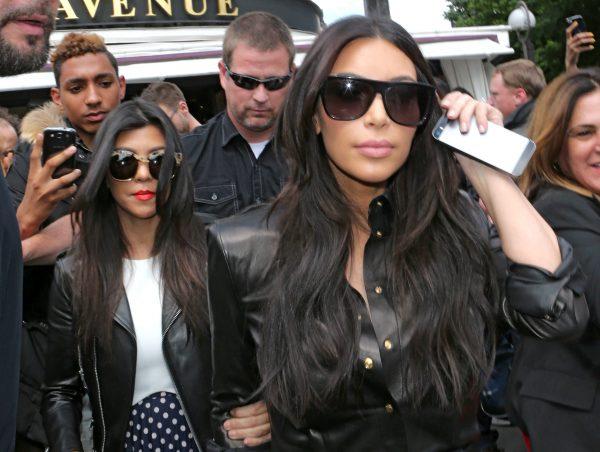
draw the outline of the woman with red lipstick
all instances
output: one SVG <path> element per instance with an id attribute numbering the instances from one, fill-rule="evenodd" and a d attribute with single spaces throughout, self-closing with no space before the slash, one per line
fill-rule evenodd
<path id="1" fill-rule="evenodd" d="M 533 450 L 550 451 L 591 451 L 600 448 L 600 432 L 596 424 L 600 416 L 600 373 L 600 337 L 597 332 L 600 327 L 600 67 L 565 73 L 548 85 L 539 97 L 532 115 L 529 135 L 537 143 L 537 149 L 521 179 L 521 186 L 536 208 L 560 236 L 568 240 L 573 246 L 574 253 L 587 277 L 585 292 L 590 310 L 590 326 L 586 334 L 578 341 L 565 344 L 558 342 L 544 342 L 528 337 L 523 338 L 513 366 L 511 378 L 511 401 L 515 418 L 520 426 L 530 437 Z"/>
<path id="2" fill-rule="evenodd" d="M 75 218 L 80 231 L 72 251 L 57 263 L 50 299 L 46 388 L 43 406 L 44 421 L 51 450 L 82 450 L 79 434 L 82 394 L 87 390 L 92 404 L 94 448 L 99 451 L 118 451 L 164 450 L 203 451 L 211 437 L 208 396 L 211 389 L 211 362 L 204 268 L 206 259 L 203 221 L 193 215 L 192 186 L 188 173 L 181 165 L 181 146 L 177 132 L 168 118 L 156 105 L 141 101 L 131 101 L 121 105 L 108 116 L 97 136 L 93 162 L 74 203 Z M 251 431 L 241 435 L 250 445 L 263 443 L 269 437 L 269 422 L 263 402 L 236 411 L 234 422 Z"/>
<path id="3" fill-rule="evenodd" d="M 509 269 L 493 263 L 492 250 L 500 250 L 489 234 L 485 215 L 457 190 L 460 178 L 454 155 L 434 142 L 431 133 L 441 111 L 435 100 L 434 79 L 414 39 L 395 22 L 357 17 L 331 24 L 315 41 L 296 75 L 278 125 L 276 141 L 289 163 L 290 180 L 273 206 L 257 206 L 208 228 L 208 280 L 211 329 L 214 345 L 212 406 L 213 423 L 218 425 L 237 404 L 265 397 L 272 420 L 273 449 L 280 451 L 395 451 L 474 450 L 479 434 L 477 420 L 478 396 L 491 366 L 498 307 L 517 328 L 542 338 L 565 339 L 576 337 L 585 329 L 588 313 L 569 245 L 558 239 L 507 175 L 457 155 L 458 160 L 488 208 L 502 239 L 502 249 L 513 263 Z M 483 131 L 489 119 L 501 124 L 501 115 L 493 108 L 456 92 L 441 103 L 451 119 L 458 119 L 465 129 L 473 115 Z M 215 437 L 222 446 L 239 447 L 221 431 Z M 500 287 L 496 278 L 506 278 L 506 284 Z"/>

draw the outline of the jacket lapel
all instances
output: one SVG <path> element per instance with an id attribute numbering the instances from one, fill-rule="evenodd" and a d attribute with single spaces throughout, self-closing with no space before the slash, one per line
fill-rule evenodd
<path id="1" fill-rule="evenodd" d="M 127 297 L 125 293 L 123 293 L 114 315 L 115 321 L 122 327 L 135 339 L 135 331 Z"/>
<path id="2" fill-rule="evenodd" d="M 172 324 L 174 320 L 179 314 L 181 310 L 171 295 L 165 290 L 163 294 L 162 313 L 162 326 L 163 338 L 166 333 Z"/>

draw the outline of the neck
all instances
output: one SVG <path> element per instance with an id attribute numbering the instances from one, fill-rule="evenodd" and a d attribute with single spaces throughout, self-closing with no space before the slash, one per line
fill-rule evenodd
<path id="1" fill-rule="evenodd" d="M 256 143 L 266 141 L 272 138 L 274 132 L 274 128 L 272 127 L 263 131 L 256 131 L 250 130 L 245 127 L 237 121 L 235 119 L 228 111 L 227 113 L 229 117 L 236 129 L 248 143 Z"/>
<path id="2" fill-rule="evenodd" d="M 131 259 L 146 259 L 152 257 L 153 250 L 156 234 L 160 220 L 160 218 L 156 215 L 148 219 L 140 219 L 124 212 L 118 207 L 118 214 L 124 236 L 128 245 L 127 257 Z"/>
<path id="3" fill-rule="evenodd" d="M 84 144 L 89 150 L 93 150 L 93 144 L 95 136 L 95 133 L 93 134 L 88 133 L 81 129 L 77 128 L 76 129 L 77 133 L 79 137 Z"/>
<path id="4" fill-rule="evenodd" d="M 201 125 L 201 124 L 194 116 L 190 114 L 188 120 L 188 125 L 190 133 L 192 131 Z"/>
<path id="5" fill-rule="evenodd" d="M 367 184 L 360 182 L 345 175 L 338 174 L 338 171 L 334 171 L 338 183 L 341 189 L 357 216 L 357 224 L 354 226 L 368 230 L 368 215 L 370 203 L 375 197 L 379 196 L 385 192 L 386 187 L 386 183 L 376 184 Z"/>

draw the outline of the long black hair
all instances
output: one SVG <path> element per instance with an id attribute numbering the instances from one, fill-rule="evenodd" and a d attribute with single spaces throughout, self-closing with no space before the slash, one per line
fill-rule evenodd
<path id="1" fill-rule="evenodd" d="M 262 343 L 258 355 L 266 401 L 291 419 L 300 420 L 312 409 L 327 410 L 340 401 L 349 385 L 357 364 L 359 337 L 358 309 L 344 274 L 352 243 L 352 225 L 357 223 L 356 212 L 342 192 L 331 170 L 321 137 L 315 132 L 314 119 L 319 99 L 319 91 L 343 47 L 359 38 L 380 38 L 391 42 L 407 55 L 416 67 L 418 81 L 435 84 L 429 68 L 416 43 L 402 27 L 392 21 L 353 17 L 334 23 L 315 40 L 296 76 L 283 109 L 276 133 L 276 146 L 284 152 L 290 168 L 290 181 L 272 208 L 282 233 L 274 264 L 273 296 L 265 311 Z M 417 129 L 408 159 L 387 184 L 393 211 L 391 238 L 393 251 L 387 271 L 388 292 L 397 316 L 402 346 L 402 360 L 397 371 L 404 384 L 404 400 L 416 407 L 426 403 L 435 403 L 447 408 L 459 406 L 482 387 L 491 365 L 497 300 L 497 285 L 486 241 L 477 229 L 473 206 L 458 192 L 459 172 L 452 155 L 434 144 L 430 133 L 441 111 L 437 105 L 428 123 Z"/>
<path id="2" fill-rule="evenodd" d="M 128 244 L 118 217 L 116 204 L 107 185 L 109 165 L 115 142 L 121 132 L 154 125 L 164 133 L 166 145 L 157 186 L 156 201 L 157 214 L 160 219 L 155 238 L 152 254 L 159 258 L 162 282 L 165 292 L 171 295 L 181 308 L 187 324 L 195 333 L 200 334 L 206 329 L 207 319 L 204 266 L 206 261 L 206 249 L 202 223 L 193 217 L 193 205 L 191 177 L 184 165 L 177 166 L 176 155 L 182 151 L 178 134 L 170 120 L 158 106 L 142 100 L 133 100 L 122 104 L 108 115 L 96 136 L 93 160 L 85 180 L 77 194 L 73 208 L 80 231 L 72 251 L 75 261 L 75 271 L 73 283 L 73 303 L 78 319 L 78 334 L 82 343 L 88 347 L 96 337 L 103 345 L 110 346 L 113 315 L 124 293 L 123 280 L 123 258 L 127 256 Z"/>

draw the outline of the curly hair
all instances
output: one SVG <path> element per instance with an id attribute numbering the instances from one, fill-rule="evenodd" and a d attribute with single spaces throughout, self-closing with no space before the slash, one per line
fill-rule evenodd
<path id="1" fill-rule="evenodd" d="M 73 32 L 66 35 L 53 52 L 50 57 L 57 86 L 60 84 L 61 69 L 64 62 L 70 59 L 91 53 L 96 54 L 101 53 L 105 54 L 118 75 L 118 64 L 113 54 L 108 50 L 102 37 L 93 33 L 79 33 Z"/>

